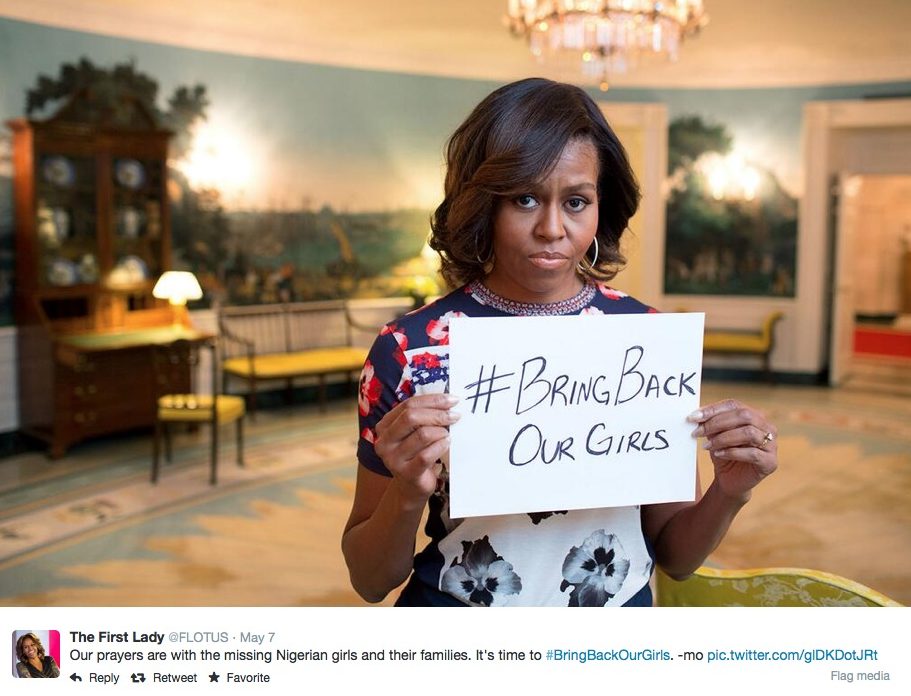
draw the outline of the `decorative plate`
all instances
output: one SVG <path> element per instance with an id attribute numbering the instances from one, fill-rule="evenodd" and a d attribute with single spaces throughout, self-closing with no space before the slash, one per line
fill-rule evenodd
<path id="1" fill-rule="evenodd" d="M 44 159 L 42 167 L 42 172 L 46 181 L 57 186 L 66 187 L 72 186 L 75 181 L 75 169 L 71 161 L 65 157 L 61 156 L 51 156 Z"/>
<path id="2" fill-rule="evenodd" d="M 47 279 L 50 284 L 56 286 L 67 286 L 75 284 L 78 280 L 79 274 L 76 264 L 69 260 L 59 257 L 50 262 Z"/>
<path id="3" fill-rule="evenodd" d="M 124 187 L 135 190 L 141 187 L 145 181 L 145 171 L 143 166 L 138 160 L 132 159 L 125 159 L 116 161 L 115 168 L 115 177 L 118 183 Z"/>

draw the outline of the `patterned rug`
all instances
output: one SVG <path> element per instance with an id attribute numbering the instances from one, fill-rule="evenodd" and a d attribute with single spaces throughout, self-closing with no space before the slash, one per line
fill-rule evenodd
<path id="1" fill-rule="evenodd" d="M 355 412 L 353 403 L 341 403 L 325 416 L 314 411 L 265 411 L 249 429 L 244 470 L 233 465 L 233 446 L 224 447 L 217 487 L 207 486 L 206 434 L 186 435 L 175 443 L 176 463 L 164 469 L 158 486 L 148 483 L 149 436 L 81 446 L 34 485 L 0 493 L 0 606 L 343 606 L 364 604 L 351 589 L 340 550 L 340 536 L 350 508 L 355 476 Z M 780 429 L 780 470 L 758 489 L 708 563 L 717 567 L 750 568 L 765 566 L 806 567 L 839 574 L 870 586 L 908 605 L 911 597 L 911 399 L 839 390 L 738 385 L 733 393 L 765 410 Z M 727 386 L 704 385 L 704 403 L 732 394 Z M 700 449 L 699 465 L 703 483 L 711 480 L 711 463 Z M 61 474 L 59 468 L 82 457 L 92 464 Z"/>
<path id="2" fill-rule="evenodd" d="M 80 481 L 78 494 L 63 489 L 43 499 L 33 491 L 25 491 L 20 512 L 6 508 L 0 524 L 0 605 L 51 606 L 198 606 L 327 605 L 338 606 L 363 604 L 350 587 L 338 544 L 349 509 L 354 482 L 355 420 L 349 406 L 341 414 L 308 416 L 296 425 L 294 418 L 280 417 L 267 425 L 256 425 L 246 441 L 244 469 L 234 466 L 233 447 L 225 447 L 220 461 L 218 486 L 207 486 L 206 433 L 175 443 L 176 465 L 164 468 L 158 485 L 149 484 L 147 443 L 140 442 L 140 471 L 123 472 L 109 481 Z M 99 479 L 83 472 L 80 478 Z"/>

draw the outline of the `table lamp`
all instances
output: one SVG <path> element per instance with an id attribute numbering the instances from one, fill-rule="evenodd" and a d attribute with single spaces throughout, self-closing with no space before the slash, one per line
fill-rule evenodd
<path id="1" fill-rule="evenodd" d="M 153 297 L 160 299 L 167 299 L 171 305 L 174 316 L 174 324 L 178 326 L 186 323 L 184 319 L 186 314 L 186 300 L 196 300 L 202 298 L 202 290 L 194 274 L 186 271 L 166 271 L 159 279 L 153 289 Z"/>

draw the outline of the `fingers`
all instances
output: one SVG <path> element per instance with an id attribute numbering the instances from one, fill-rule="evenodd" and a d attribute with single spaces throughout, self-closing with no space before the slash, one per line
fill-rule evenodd
<path id="1" fill-rule="evenodd" d="M 375 445 L 376 452 L 387 464 L 411 460 L 417 457 L 425 450 L 445 439 L 448 448 L 449 433 L 446 428 L 435 426 L 419 426 L 401 439 L 395 440 L 378 436 Z"/>
<path id="2" fill-rule="evenodd" d="M 701 407 L 687 416 L 688 421 L 697 423 L 701 423 L 721 413 L 737 410 L 742 405 L 734 399 L 729 399 Z"/>
<path id="3" fill-rule="evenodd" d="M 698 424 L 693 433 L 695 437 L 705 436 L 704 448 L 709 450 L 715 469 L 715 481 L 725 493 L 745 501 L 754 487 L 767 476 L 774 472 L 778 467 L 777 444 L 777 430 L 761 412 L 736 400 L 731 399 L 703 406 L 688 417 L 690 421 Z"/>
<path id="4" fill-rule="evenodd" d="M 438 462 L 448 451 L 450 442 L 448 428 L 459 419 L 459 415 L 449 409 L 459 400 L 447 394 L 426 394 L 412 397 L 394 407 L 376 426 L 375 451 L 393 475 L 428 495 L 433 489 L 433 483 L 440 472 Z"/>
<path id="5" fill-rule="evenodd" d="M 694 437 L 704 436 L 713 441 L 718 433 L 737 430 L 741 428 L 752 428 L 741 432 L 743 436 L 758 436 L 754 444 L 758 446 L 766 437 L 768 433 L 772 434 L 772 442 L 777 438 L 777 430 L 760 411 L 734 400 L 726 400 L 705 406 L 689 415 L 686 419 L 699 424 L 693 432 Z M 746 440 L 742 444 L 749 444 Z"/>
<path id="6" fill-rule="evenodd" d="M 427 394 L 414 396 L 398 404 L 380 420 L 376 427 L 377 435 L 401 439 L 415 429 L 426 425 L 447 427 L 458 420 L 459 416 L 450 410 L 458 401 L 457 397 L 446 394 Z"/>
<path id="7" fill-rule="evenodd" d="M 428 471 L 432 471 L 434 479 L 442 473 L 442 465 L 439 460 L 445 455 L 449 448 L 450 444 L 448 436 L 435 441 L 426 447 L 420 450 L 411 458 L 400 460 L 397 464 L 393 463 L 390 471 L 409 481 L 416 481 Z"/>
<path id="8" fill-rule="evenodd" d="M 751 447 L 736 447 L 712 451 L 712 456 L 716 463 L 723 462 L 728 466 L 737 462 L 750 465 L 756 473 L 757 482 L 777 470 L 777 456 L 775 452 L 767 451 L 752 445 Z"/>
<path id="9" fill-rule="evenodd" d="M 771 451 L 776 445 L 774 433 L 760 428 L 754 425 L 747 425 L 717 432 L 707 436 L 702 448 L 715 452 L 736 447 L 751 447 Z"/>
<path id="10" fill-rule="evenodd" d="M 774 455 L 777 450 L 777 429 L 760 411 L 734 400 L 726 400 L 703 407 L 689 416 L 687 420 L 695 420 L 699 424 L 692 434 L 696 437 L 706 437 L 703 448 L 709 450 L 715 456 L 747 461 L 752 461 L 753 453 L 742 453 L 738 456 L 728 457 L 729 453 L 739 448 L 759 452 L 766 452 Z"/>

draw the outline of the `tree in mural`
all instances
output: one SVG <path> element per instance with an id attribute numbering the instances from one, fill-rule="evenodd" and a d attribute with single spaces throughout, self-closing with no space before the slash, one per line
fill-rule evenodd
<path id="1" fill-rule="evenodd" d="M 61 64 L 57 78 L 39 75 L 35 86 L 26 92 L 26 115 L 33 117 L 51 106 L 63 105 L 61 110 L 67 120 L 126 128 L 151 125 L 137 122 L 137 109 L 151 119 L 153 125 L 173 131 L 172 155 L 179 158 L 188 150 L 193 123 L 205 118 L 205 111 L 209 104 L 205 87 L 201 85 L 178 87 L 167 101 L 168 110 L 158 108 L 158 81 L 138 70 L 133 62 L 116 64 L 110 68 L 96 66 L 90 59 L 83 57 L 78 62 Z"/>
<path id="2" fill-rule="evenodd" d="M 672 175 L 680 168 L 691 169 L 701 156 L 709 152 L 715 152 L 722 155 L 727 154 L 731 149 L 734 140 L 726 131 L 723 125 L 704 123 L 700 116 L 685 116 L 674 120 L 669 127 L 668 158 L 668 174 Z"/>
<path id="3" fill-rule="evenodd" d="M 172 169 L 170 175 L 172 186 L 171 198 L 172 212 L 172 229 L 174 265 L 189 268 L 196 273 L 209 299 L 224 299 L 221 294 L 225 284 L 229 254 L 230 225 L 222 204 L 220 192 L 213 188 L 193 189 L 182 172 Z"/>
<path id="4" fill-rule="evenodd" d="M 745 164 L 732 159 L 733 139 L 723 125 L 706 123 L 698 116 L 688 116 L 673 121 L 669 130 L 669 181 L 665 273 L 665 291 L 669 293 L 767 295 L 793 295 L 796 258 L 796 200 L 784 190 L 773 172 L 755 163 Z"/>

